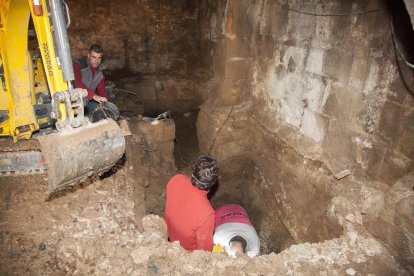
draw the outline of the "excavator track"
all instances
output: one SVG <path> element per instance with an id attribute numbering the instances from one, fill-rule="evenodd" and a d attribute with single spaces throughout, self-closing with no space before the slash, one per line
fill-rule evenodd
<path id="1" fill-rule="evenodd" d="M 31 175 L 40 174 L 46 174 L 46 168 L 45 161 L 42 155 L 40 143 L 36 139 L 26 140 L 19 141 L 18 143 L 13 143 L 12 139 L 8 138 L 2 138 L 0 141 L 0 177 L 11 177 Z"/>

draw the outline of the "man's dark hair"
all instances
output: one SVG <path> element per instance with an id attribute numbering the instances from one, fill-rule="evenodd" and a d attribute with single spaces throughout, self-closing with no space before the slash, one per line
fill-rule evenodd
<path id="1" fill-rule="evenodd" d="M 246 253 L 247 243 L 245 239 L 243 237 L 239 236 L 234 236 L 229 242 L 230 247 L 232 243 L 235 242 L 239 243 L 241 244 L 243 249 L 243 253 Z"/>
<path id="2" fill-rule="evenodd" d="M 92 44 L 89 49 L 89 52 L 93 52 L 92 51 L 96 53 L 103 53 L 103 49 L 100 45 L 96 44 Z"/>
<path id="3" fill-rule="evenodd" d="M 191 176 L 191 183 L 196 187 L 201 190 L 208 190 L 216 183 L 218 179 L 219 171 L 218 162 L 214 158 L 207 156 L 200 156 L 197 160 L 193 165 L 193 173 Z"/>

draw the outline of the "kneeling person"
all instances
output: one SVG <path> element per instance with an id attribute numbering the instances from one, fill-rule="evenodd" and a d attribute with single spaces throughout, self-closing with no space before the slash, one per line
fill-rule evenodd
<path id="1" fill-rule="evenodd" d="M 213 234 L 215 221 L 214 210 L 210 204 L 207 195 L 211 187 L 215 185 L 218 179 L 219 171 L 218 164 L 216 160 L 208 156 L 200 156 L 193 166 L 193 174 L 189 177 L 182 174 L 178 174 L 171 178 L 167 185 L 166 190 L 165 220 L 167 225 L 168 236 L 170 241 L 179 241 L 182 247 L 188 251 L 200 250 L 211 251 L 213 246 Z"/>
<path id="2" fill-rule="evenodd" d="M 235 256 L 238 253 L 244 253 L 251 257 L 259 256 L 260 246 L 260 241 L 256 232 L 248 217 L 247 213 L 242 206 L 235 204 L 226 204 L 217 209 L 215 213 L 215 231 L 213 239 L 215 245 L 219 245 L 223 248 L 225 252 L 231 256 Z"/>

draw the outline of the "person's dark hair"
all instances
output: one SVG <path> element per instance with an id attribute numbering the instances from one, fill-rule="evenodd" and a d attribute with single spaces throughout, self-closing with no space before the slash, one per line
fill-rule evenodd
<path id="1" fill-rule="evenodd" d="M 191 183 L 196 187 L 201 190 L 208 190 L 216 183 L 218 179 L 219 171 L 218 162 L 214 158 L 207 156 L 200 156 L 197 160 L 193 165 L 193 173 L 191 176 Z"/>
<path id="2" fill-rule="evenodd" d="M 89 52 L 93 52 L 92 51 L 96 53 L 103 53 L 103 49 L 100 45 L 96 44 L 92 44 L 89 49 Z"/>
<path id="3" fill-rule="evenodd" d="M 241 244 L 243 249 L 243 253 L 246 253 L 247 243 L 247 242 L 243 237 L 239 236 L 234 236 L 229 242 L 230 247 L 232 243 L 235 242 L 239 243 Z"/>

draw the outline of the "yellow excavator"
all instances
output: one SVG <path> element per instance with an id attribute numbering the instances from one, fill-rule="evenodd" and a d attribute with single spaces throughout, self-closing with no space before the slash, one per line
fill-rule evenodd
<path id="1" fill-rule="evenodd" d="M 36 174 L 47 174 L 48 184 L 47 195 L 83 180 L 95 174 L 103 173 L 112 167 L 121 158 L 125 151 L 125 139 L 117 122 L 111 119 L 102 120 L 96 123 L 91 123 L 84 114 L 84 98 L 87 94 L 86 90 L 75 88 L 72 83 L 74 76 L 72 61 L 67 32 L 67 28 L 70 23 L 69 9 L 63 0 L 0 0 L 0 186 L 2 177 L 12 177 Z M 34 51 L 29 46 L 33 39 L 37 43 Z"/>

